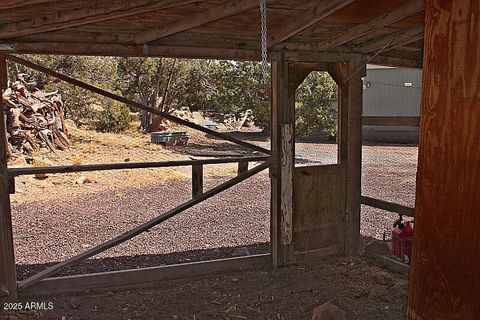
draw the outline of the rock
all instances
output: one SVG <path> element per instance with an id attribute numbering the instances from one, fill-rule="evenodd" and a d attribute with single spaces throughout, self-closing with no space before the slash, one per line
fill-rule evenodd
<path id="1" fill-rule="evenodd" d="M 325 303 L 318 307 L 314 310 L 312 320 L 346 320 L 346 316 L 345 312 L 329 301 Z"/>
<path id="2" fill-rule="evenodd" d="M 35 176 L 36 179 L 40 180 L 44 180 L 48 178 L 48 174 L 44 173 L 36 173 Z"/>
<path id="3" fill-rule="evenodd" d="M 76 181 L 75 183 L 78 184 L 82 184 L 93 183 L 93 180 L 91 178 L 84 176 L 80 176 Z"/>
<path id="4" fill-rule="evenodd" d="M 126 158 L 125 157 L 124 162 L 129 162 L 132 160 L 130 158 Z"/>

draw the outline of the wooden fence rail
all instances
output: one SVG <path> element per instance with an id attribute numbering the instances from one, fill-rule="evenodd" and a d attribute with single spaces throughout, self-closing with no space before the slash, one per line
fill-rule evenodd
<path id="1" fill-rule="evenodd" d="M 361 198 L 361 203 L 368 206 L 400 214 L 411 217 L 414 217 L 414 208 L 409 207 L 402 205 L 390 202 L 369 197 L 363 196 Z"/>
<path id="2" fill-rule="evenodd" d="M 175 208 L 152 219 L 116 237 L 55 265 L 48 268 L 38 273 L 23 281 L 19 282 L 18 289 L 22 290 L 31 286 L 46 278 L 55 274 L 62 269 L 73 265 L 107 250 L 135 237 L 144 232 L 188 209 L 203 201 L 216 195 L 251 177 L 252 176 L 270 167 L 270 162 L 267 161 L 213 188 Z"/>
<path id="3" fill-rule="evenodd" d="M 257 162 L 265 161 L 269 160 L 270 156 L 256 156 L 252 157 L 241 157 L 235 158 L 213 159 L 186 160 L 153 162 L 133 162 L 119 163 L 99 164 L 79 165 L 61 166 L 41 167 L 9 168 L 7 172 L 9 177 L 14 177 L 24 175 L 42 174 L 65 173 L 78 172 L 128 169 L 159 168 L 183 166 L 203 165 L 224 164 L 230 163 Z"/>

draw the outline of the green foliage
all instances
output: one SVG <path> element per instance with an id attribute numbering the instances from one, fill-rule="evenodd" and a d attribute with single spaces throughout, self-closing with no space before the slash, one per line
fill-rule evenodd
<path id="1" fill-rule="evenodd" d="M 337 108 L 335 102 L 337 98 L 337 87 L 335 83 L 331 78 L 327 72 L 313 72 L 307 77 L 297 90 L 296 95 L 296 133 L 297 137 L 302 138 L 306 137 L 311 134 L 313 130 L 317 128 L 321 130 L 326 134 L 333 136 L 337 134 Z"/>
<path id="2" fill-rule="evenodd" d="M 261 64 L 257 62 L 245 62 L 206 60 L 194 60 L 159 58 L 137 58 L 29 55 L 27 58 L 47 67 L 149 106 L 167 112 L 187 106 L 192 111 L 204 110 L 222 114 L 239 114 L 249 109 L 253 110 L 256 124 L 266 129 L 270 129 L 270 108 L 269 89 L 264 85 Z M 10 73 L 22 72 L 33 76 L 38 88 L 48 91 L 59 90 L 65 103 L 65 113 L 66 117 L 82 123 L 88 120 L 98 129 L 104 131 L 120 131 L 128 127 L 127 122 L 129 108 L 90 92 L 24 67 L 10 63 Z M 297 90 L 296 119 L 297 136 L 302 137 L 308 136 L 314 128 L 322 128 L 327 134 L 336 135 L 336 109 L 333 105 L 337 93 L 335 84 L 326 73 L 315 72 L 311 74 Z M 152 123 L 154 119 L 147 114 L 145 121 Z"/>
<path id="3" fill-rule="evenodd" d="M 125 105 L 115 101 L 105 99 L 105 103 L 102 105 L 103 109 L 97 113 L 96 130 L 104 132 L 115 132 L 117 133 L 128 129 L 131 121 L 130 112 L 129 108 Z"/>

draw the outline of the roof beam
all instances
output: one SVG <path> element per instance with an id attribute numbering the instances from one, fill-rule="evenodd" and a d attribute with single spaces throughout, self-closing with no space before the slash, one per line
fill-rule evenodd
<path id="1" fill-rule="evenodd" d="M 26 6 L 30 5 L 47 3 L 59 1 L 57 0 L 2 0 L 0 6 L 1 10 L 14 8 Z"/>
<path id="2" fill-rule="evenodd" d="M 328 50 L 337 47 L 369 33 L 377 29 L 390 25 L 420 12 L 424 10 L 425 5 L 424 0 L 410 0 L 410 1 L 394 10 L 366 23 L 360 24 L 352 28 L 339 36 L 333 36 L 319 45 L 319 50 Z"/>
<path id="3" fill-rule="evenodd" d="M 259 7 L 259 0 L 231 0 L 219 5 L 215 6 L 169 23 L 158 28 L 147 30 L 136 35 L 134 38 L 135 43 L 139 44 L 143 44 L 171 35 L 196 27 L 242 13 L 253 9 Z M 273 3 L 277 1 L 269 1 Z"/>
<path id="4" fill-rule="evenodd" d="M 171 7 L 179 6 L 197 1 L 195 0 L 163 0 L 159 1 L 145 0 L 125 1 L 119 0 L 109 1 L 108 4 L 99 2 L 96 0 L 91 2 L 88 6 L 72 10 L 60 10 L 28 20 L 0 25 L 0 38 L 5 39 L 53 31 L 95 23 L 119 18 L 123 18 L 155 10 L 159 10 Z"/>
<path id="5" fill-rule="evenodd" d="M 423 39 L 423 33 L 424 29 L 423 25 L 420 26 L 395 32 L 385 36 L 375 39 L 364 44 L 360 45 L 354 47 L 354 51 L 357 51 L 365 53 L 371 53 L 378 50 L 382 49 L 382 52 L 392 50 L 419 40 Z"/>
<path id="6" fill-rule="evenodd" d="M 269 46 L 275 46 L 285 41 L 303 31 L 337 11 L 356 0 L 315 0 L 305 13 L 298 18 L 294 19 L 291 23 L 286 25 L 278 32 L 272 35 L 269 40 Z"/>

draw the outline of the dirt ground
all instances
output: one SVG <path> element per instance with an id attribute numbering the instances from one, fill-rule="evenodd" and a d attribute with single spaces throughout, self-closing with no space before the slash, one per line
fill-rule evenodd
<path id="1" fill-rule="evenodd" d="M 78 296 L 41 297 L 55 303 L 55 309 L 36 318 L 43 319 L 124 319 L 309 319 L 315 307 L 330 300 L 346 310 L 350 319 L 403 319 L 406 296 L 406 281 L 404 276 L 389 273 L 368 263 L 363 259 L 330 258 L 281 269 L 241 273 L 194 281 L 180 281 L 161 284 L 154 289 L 109 293 L 88 293 Z M 170 169 L 148 169 L 50 175 L 46 180 L 39 180 L 32 177 L 22 177 L 16 180 L 17 193 L 11 197 L 18 279 L 23 279 L 43 269 L 54 262 L 63 260 L 121 233 L 191 198 L 190 167 Z M 256 176 L 123 244 L 81 264 L 62 271 L 59 275 L 127 269 L 237 256 L 239 252 L 253 254 L 269 252 L 269 186 L 268 171 Z M 123 134 L 102 134 L 72 129 L 74 145 L 70 150 L 56 154 L 38 153 L 36 165 L 79 164 L 126 161 L 157 161 L 189 158 L 187 149 L 166 148 L 148 143 L 148 136 L 134 132 Z M 417 148 L 412 146 L 363 146 L 363 194 L 413 206 L 416 168 Z M 368 207 L 362 207 L 362 245 L 382 239 L 384 231 L 390 230 L 396 215 Z M 337 146 L 331 144 L 297 144 L 297 157 L 313 164 L 335 163 Z M 236 165 L 206 166 L 206 188 L 219 184 L 236 174 Z M 204 150 L 227 149 L 233 146 L 201 136 L 193 136 L 191 147 Z"/>
<path id="2" fill-rule="evenodd" d="M 391 273 L 373 265 L 362 258 L 336 258 L 332 257 L 301 263 L 277 270 L 261 270 L 229 274 L 194 280 L 163 282 L 153 289 L 147 289 L 100 293 L 90 292 L 78 295 L 38 297 L 26 299 L 53 303 L 53 310 L 33 313 L 32 318 L 45 319 L 99 319 L 106 320 L 129 319 L 186 319 L 190 320 L 213 319 L 235 320 L 240 319 L 301 320 L 311 319 L 314 308 L 330 300 L 345 311 L 348 319 L 383 320 L 403 319 L 405 314 L 407 282 L 404 275 Z"/>

